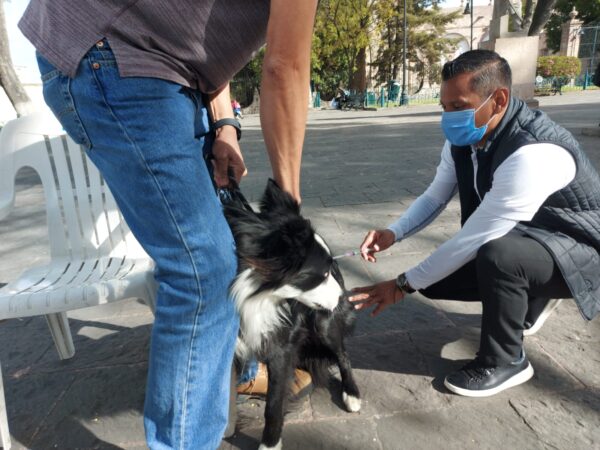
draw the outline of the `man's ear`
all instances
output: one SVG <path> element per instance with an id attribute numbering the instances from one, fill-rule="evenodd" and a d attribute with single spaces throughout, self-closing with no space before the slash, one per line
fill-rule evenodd
<path id="1" fill-rule="evenodd" d="M 498 88 L 494 97 L 495 102 L 496 106 L 494 112 L 497 114 L 502 112 L 508 105 L 510 98 L 510 92 L 508 88 Z"/>

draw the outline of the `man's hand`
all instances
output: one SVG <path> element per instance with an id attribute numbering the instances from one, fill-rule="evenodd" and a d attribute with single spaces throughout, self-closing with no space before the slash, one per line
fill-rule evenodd
<path id="1" fill-rule="evenodd" d="M 247 174 L 247 170 L 243 159 L 237 138 L 237 133 L 234 127 L 226 125 L 217 130 L 214 142 L 212 148 L 214 173 L 214 177 L 217 187 L 227 187 L 229 184 L 228 169 L 231 168 L 233 175 L 239 185 L 241 178 Z"/>
<path id="2" fill-rule="evenodd" d="M 388 229 L 381 230 L 372 230 L 368 232 L 360 247 L 361 255 L 364 260 L 371 262 L 376 262 L 375 253 L 385 250 L 394 244 L 395 240 L 394 233 Z"/>
<path id="3" fill-rule="evenodd" d="M 357 293 L 348 298 L 352 302 L 359 302 L 355 304 L 355 309 L 362 309 L 368 307 L 375 306 L 375 309 L 371 312 L 371 316 L 375 316 L 390 305 L 394 304 L 403 299 L 405 294 L 396 285 L 396 280 L 392 278 L 392 280 L 381 282 L 371 286 L 353 288 L 352 292 Z"/>

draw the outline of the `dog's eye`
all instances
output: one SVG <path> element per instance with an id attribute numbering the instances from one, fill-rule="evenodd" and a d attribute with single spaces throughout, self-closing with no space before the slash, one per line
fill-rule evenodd
<path id="1" fill-rule="evenodd" d="M 328 271 L 324 273 L 323 276 L 324 278 L 328 278 L 330 274 L 330 272 Z"/>

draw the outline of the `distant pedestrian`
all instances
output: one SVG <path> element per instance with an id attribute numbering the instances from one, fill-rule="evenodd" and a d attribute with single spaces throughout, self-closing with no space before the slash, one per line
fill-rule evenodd
<path id="1" fill-rule="evenodd" d="M 511 70 L 506 60 L 491 51 L 474 49 L 443 66 L 440 102 L 443 110 L 441 123 L 446 139 L 434 180 L 399 219 L 386 229 L 369 231 L 360 247 L 365 260 L 375 262 L 374 254 L 418 232 L 434 220 L 458 191 L 460 201 L 462 229 L 421 263 L 394 279 L 356 290 L 357 309 L 373 306 L 376 314 L 416 290 L 430 299 L 447 299 L 482 302 L 481 337 L 476 359 L 445 378 L 445 386 L 456 394 L 474 397 L 489 396 L 527 381 L 533 376 L 533 369 L 523 349 L 523 336 L 534 334 L 562 299 L 574 297 L 583 316 L 590 320 L 600 312 L 600 177 L 573 136 L 540 111 L 530 110 L 524 102 L 511 95 Z"/>
<path id="2" fill-rule="evenodd" d="M 554 77 L 552 81 L 552 91 L 555 96 L 558 92 L 559 95 L 562 95 L 562 82 L 561 78 L 557 77 Z"/>
<path id="3" fill-rule="evenodd" d="M 243 116 L 240 103 L 235 99 L 232 99 L 231 104 L 235 119 L 236 118 L 243 119 Z"/>

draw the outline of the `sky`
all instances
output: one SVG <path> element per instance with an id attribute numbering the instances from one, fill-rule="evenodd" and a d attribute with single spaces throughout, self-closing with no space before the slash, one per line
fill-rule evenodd
<path id="1" fill-rule="evenodd" d="M 37 71 L 37 65 L 35 59 L 34 48 L 18 29 L 17 24 L 26 7 L 29 2 L 28 0 L 6 0 L 4 5 L 12 60 L 15 67 L 22 68 L 27 72 Z M 446 0 L 441 6 L 460 6 L 460 0 Z M 490 0 L 474 0 L 474 5 L 488 5 Z"/>

